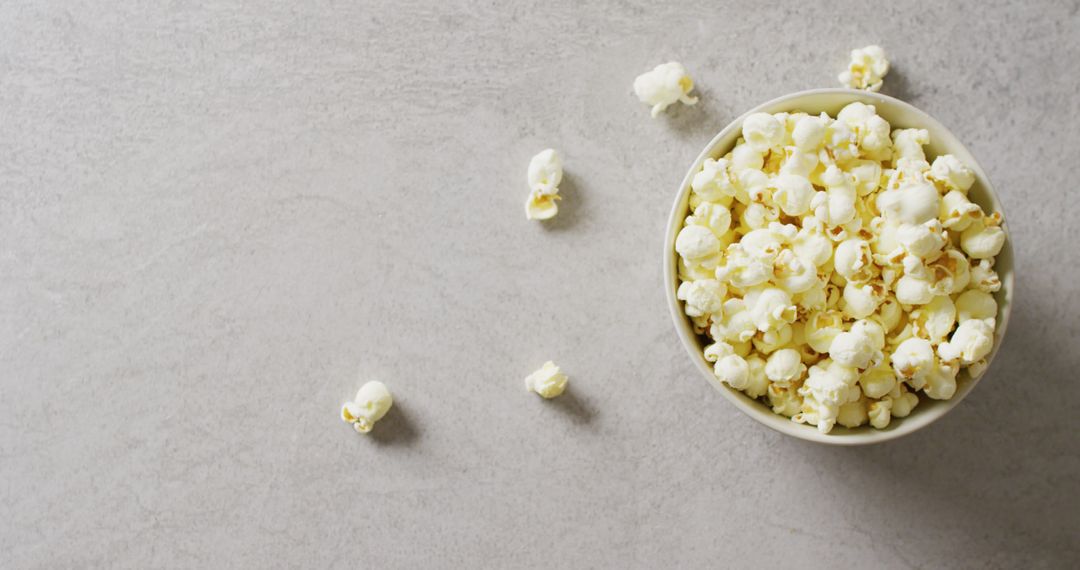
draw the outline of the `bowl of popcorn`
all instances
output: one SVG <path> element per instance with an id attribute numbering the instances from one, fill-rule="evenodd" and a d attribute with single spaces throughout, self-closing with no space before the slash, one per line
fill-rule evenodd
<path id="1" fill-rule="evenodd" d="M 665 280 L 670 308 L 679 336 L 707 381 L 742 411 L 771 428 L 802 439 L 844 445 L 882 442 L 916 431 L 944 415 L 968 394 L 989 366 L 1005 334 L 1012 295 L 1012 253 L 1001 205 L 981 167 L 951 132 L 927 114 L 906 103 L 878 93 L 845 89 L 820 89 L 791 94 L 757 106 L 722 130 L 696 159 L 681 185 L 668 224 L 665 253 Z"/>

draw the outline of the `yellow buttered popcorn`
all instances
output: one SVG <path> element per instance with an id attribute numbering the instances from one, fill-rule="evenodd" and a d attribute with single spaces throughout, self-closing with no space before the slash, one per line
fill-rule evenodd
<path id="1" fill-rule="evenodd" d="M 1002 284 L 992 266 L 1006 239 L 1000 214 L 985 212 L 967 196 L 975 181 L 974 172 L 953 155 L 926 156 L 929 132 L 920 128 L 892 129 L 871 104 L 851 103 L 835 116 L 800 113 L 751 113 L 740 127 L 742 136 L 726 155 L 707 159 L 691 181 L 691 212 L 676 237 L 679 282 L 676 294 L 695 331 L 706 337 L 704 358 L 712 364 L 716 380 L 770 406 L 775 412 L 828 433 L 836 426 L 884 428 L 913 412 L 921 398 L 953 398 L 965 369 L 973 379 L 983 372 L 993 344 L 997 304 L 992 295 Z M 866 78 L 879 82 L 884 73 L 869 66 Z"/>
<path id="2" fill-rule="evenodd" d="M 354 429 L 359 433 L 367 433 L 371 431 L 375 423 L 385 416 L 393 404 L 393 399 L 389 391 L 383 383 L 376 381 L 369 381 L 362 386 L 353 401 L 345 403 L 341 409 L 341 416 L 342 420 L 353 425 Z"/>

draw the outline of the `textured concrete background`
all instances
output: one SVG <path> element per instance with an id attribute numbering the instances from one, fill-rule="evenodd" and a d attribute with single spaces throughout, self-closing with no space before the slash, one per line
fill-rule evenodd
<path id="1" fill-rule="evenodd" d="M 871 8 L 869 3 L 804 2 L 796 6 L 637 2 L 423 2 L 128 2 L 9 0 L 0 5 L 0 567 L 558 568 L 571 567 L 1054 568 L 1080 565 L 1080 466 L 1077 417 L 1080 322 L 1077 167 L 1080 162 L 1080 19 L 1077 2 L 918 4 Z M 874 41 L 888 48 L 895 65 L 884 90 L 922 107 L 956 130 L 995 181 L 1008 214 L 1018 261 L 1017 295 L 1009 341 L 981 386 L 947 418 L 910 438 L 875 448 L 835 449 L 788 439 L 745 418 L 696 375 L 671 326 L 662 291 L 660 255 L 666 214 L 683 171 L 712 135 L 744 109 L 790 91 L 833 85 L 850 49 Z M 653 121 L 630 92 L 635 75 L 671 58 L 686 63 L 703 101 Z M 548 226 L 524 220 L 525 170 L 530 155 L 547 146 L 561 150 L 567 167 L 562 214 Z M 398 404 L 370 437 L 360 437 L 338 419 L 339 406 L 366 378 L 386 381 Z M 569 395 L 547 403 L 523 391 L 522 378 L 550 358 L 572 375 Z"/>

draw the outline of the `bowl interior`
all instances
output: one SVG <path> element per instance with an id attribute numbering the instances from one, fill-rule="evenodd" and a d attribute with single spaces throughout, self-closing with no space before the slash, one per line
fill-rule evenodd
<path id="1" fill-rule="evenodd" d="M 710 364 L 704 359 L 703 350 L 706 339 L 695 334 L 691 324 L 675 294 L 678 284 L 675 239 L 689 210 L 690 182 L 707 158 L 720 158 L 731 150 L 741 133 L 741 126 L 745 117 L 756 112 L 776 113 L 801 111 L 813 114 L 825 112 L 834 117 L 847 104 L 858 101 L 875 106 L 877 112 L 894 128 L 923 128 L 929 132 L 931 141 L 925 148 L 929 161 L 941 154 L 953 154 L 976 173 L 976 181 L 967 196 L 987 212 L 1005 213 L 985 173 L 975 159 L 951 132 L 927 114 L 904 102 L 881 94 L 843 89 L 821 89 L 790 94 L 765 103 L 749 111 L 724 128 L 706 147 L 698 157 L 682 182 L 669 220 L 665 245 L 665 283 L 669 305 L 679 335 L 695 364 L 713 387 L 745 413 L 777 431 L 803 439 L 837 445 L 855 445 L 887 441 L 913 432 L 935 421 L 959 403 L 979 381 L 970 377 L 965 369 L 959 374 L 956 394 L 949 400 L 931 400 L 920 392 L 920 403 L 908 418 L 895 418 L 885 430 L 878 430 L 868 426 L 852 429 L 837 426 L 828 434 L 821 434 L 814 426 L 798 424 L 786 417 L 775 414 L 766 405 L 716 381 Z M 1013 292 L 1013 260 L 1011 239 L 1007 239 L 1004 247 L 996 259 L 995 268 L 1002 282 L 1001 290 L 995 295 L 999 307 L 994 347 L 987 359 L 989 365 L 999 349 L 1007 327 Z M 1007 220 L 1003 227 L 1008 238 Z"/>

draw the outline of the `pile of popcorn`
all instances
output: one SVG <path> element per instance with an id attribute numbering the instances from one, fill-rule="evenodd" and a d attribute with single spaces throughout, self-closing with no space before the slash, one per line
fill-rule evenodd
<path id="1" fill-rule="evenodd" d="M 922 147 L 930 142 L 926 129 L 892 129 L 871 105 L 853 102 L 833 117 L 802 113 L 752 114 L 742 124 L 742 137 L 724 158 L 707 160 L 693 180 L 689 215 L 676 239 L 680 284 L 677 293 L 697 332 L 712 339 L 703 353 L 719 381 L 769 404 L 774 412 L 828 433 L 835 425 L 887 427 L 892 417 L 906 417 L 919 402 L 918 391 L 933 399 L 950 399 L 957 389 L 957 374 L 965 367 L 973 378 L 981 374 L 993 345 L 997 304 L 992 295 L 1002 286 L 992 266 L 1006 239 L 999 213 L 987 214 L 966 196 L 976 177 L 956 156 L 942 155 L 928 163 Z"/>

